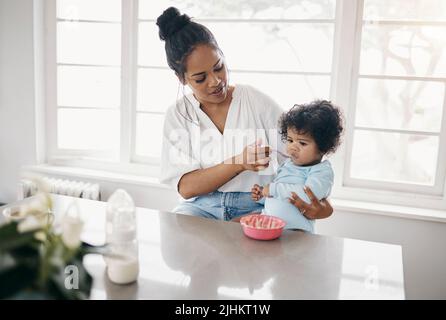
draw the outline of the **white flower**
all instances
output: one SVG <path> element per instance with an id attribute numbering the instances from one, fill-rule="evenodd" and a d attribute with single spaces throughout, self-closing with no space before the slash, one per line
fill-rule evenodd
<path id="1" fill-rule="evenodd" d="M 19 223 L 17 227 L 18 232 L 23 233 L 30 231 L 41 229 L 44 225 L 41 220 L 37 218 L 34 216 L 28 216 Z"/>
<path id="2" fill-rule="evenodd" d="M 62 235 L 62 239 L 64 243 L 68 248 L 73 249 L 77 248 L 81 242 L 80 236 L 82 231 L 83 226 L 83 222 L 80 217 L 79 210 L 77 203 L 74 201 L 68 208 L 66 213 L 62 219 L 61 224 Z"/>
<path id="3" fill-rule="evenodd" d="M 53 220 L 53 218 L 46 194 L 39 193 L 31 202 L 21 205 L 19 211 L 15 216 L 13 220 L 20 221 L 18 227 L 18 231 L 22 233 L 25 232 L 43 228 L 44 227 L 51 224 Z"/>

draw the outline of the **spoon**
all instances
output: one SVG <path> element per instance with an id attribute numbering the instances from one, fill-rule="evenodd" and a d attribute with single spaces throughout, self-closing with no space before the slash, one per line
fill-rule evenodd
<path id="1" fill-rule="evenodd" d="M 286 158 L 290 158 L 290 156 L 276 149 L 271 148 L 271 151 L 275 152 Z"/>

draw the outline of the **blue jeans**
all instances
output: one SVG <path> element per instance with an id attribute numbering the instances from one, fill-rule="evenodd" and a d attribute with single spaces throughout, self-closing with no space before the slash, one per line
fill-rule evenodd
<path id="1" fill-rule="evenodd" d="M 253 212 L 259 212 L 263 210 L 263 205 L 255 202 L 251 198 L 251 192 L 222 192 L 216 191 L 205 195 L 197 197 L 191 201 L 185 201 L 178 205 L 172 212 L 186 214 L 220 220 L 225 220 L 227 221 L 239 216 Z"/>

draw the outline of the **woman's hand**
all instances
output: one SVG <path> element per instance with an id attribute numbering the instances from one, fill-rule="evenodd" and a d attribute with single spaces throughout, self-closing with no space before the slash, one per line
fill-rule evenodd
<path id="1" fill-rule="evenodd" d="M 304 190 L 311 202 L 310 205 L 298 197 L 296 193 L 292 192 L 292 196 L 289 200 L 289 202 L 299 209 L 304 216 L 309 219 L 321 219 L 329 217 L 332 213 L 333 209 L 329 202 L 325 198 L 319 201 L 309 187 L 304 187 Z"/>
<path id="2" fill-rule="evenodd" d="M 243 152 L 235 157 L 235 163 L 243 165 L 243 170 L 259 171 L 268 168 L 270 157 L 269 159 L 270 147 L 268 146 L 260 146 L 257 142 L 244 148 Z"/>
<path id="3" fill-rule="evenodd" d="M 251 192 L 251 197 L 253 201 L 257 201 L 261 199 L 263 197 L 262 193 L 263 187 L 258 185 L 259 184 L 256 184 L 252 187 Z"/>

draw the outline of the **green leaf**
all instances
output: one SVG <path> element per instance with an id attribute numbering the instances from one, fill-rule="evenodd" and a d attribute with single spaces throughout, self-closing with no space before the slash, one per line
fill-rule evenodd
<path id="1" fill-rule="evenodd" d="M 107 246 L 95 247 L 83 242 L 79 248 L 71 249 L 66 247 L 60 235 L 55 234 L 53 228 L 45 228 L 22 233 L 17 230 L 18 225 L 15 221 L 0 226 L 0 299 L 85 299 L 89 298 L 92 285 L 92 278 L 88 273 L 82 263 L 85 254 L 94 253 L 103 253 Z M 65 268 L 70 265 L 75 266 L 77 271 L 77 288 L 66 287 L 66 280 L 71 274 L 65 274 Z M 39 240 L 35 237 L 36 232 L 42 232 L 46 235 Z"/>
<path id="2" fill-rule="evenodd" d="M 14 267 L 18 264 L 14 258 L 10 253 L 0 253 L 0 274 L 6 270 L 7 270 Z"/>
<path id="3" fill-rule="evenodd" d="M 37 241 L 34 236 L 36 231 L 23 232 L 25 233 L 20 233 L 17 229 L 18 224 L 15 222 L 13 222 L 0 226 L 0 252 L 4 251 L 8 251 L 24 245 L 33 241 Z"/>
<path id="4" fill-rule="evenodd" d="M 0 284 L 1 282 L 0 291 L 0 299 L 6 299 L 11 298 L 19 292 L 24 289 L 29 288 L 33 284 L 36 277 L 36 270 L 24 265 L 18 265 L 20 266 L 15 266 L 8 269 L 4 270 L 0 273 Z"/>
<path id="5" fill-rule="evenodd" d="M 15 222 L 9 222 L 11 223 L 7 223 L 0 226 L 0 239 L 1 241 L 4 237 L 8 237 L 16 234 L 17 232 L 17 225 L 19 225 Z"/>

